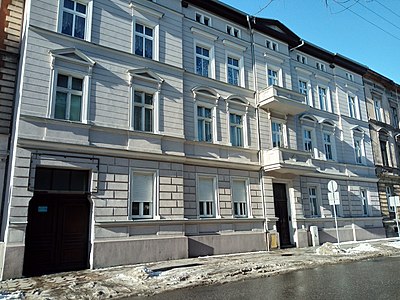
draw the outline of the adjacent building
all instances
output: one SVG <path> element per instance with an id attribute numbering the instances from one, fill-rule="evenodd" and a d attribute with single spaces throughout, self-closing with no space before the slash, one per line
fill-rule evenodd
<path id="1" fill-rule="evenodd" d="M 399 164 L 400 160 L 400 144 L 399 113 L 399 97 L 398 93 L 400 87 L 391 80 L 373 71 L 369 70 L 364 76 L 365 92 L 369 119 L 370 133 L 373 147 L 376 169 L 376 173 L 379 179 L 378 185 L 380 205 L 387 236 L 398 236 L 398 229 L 395 220 L 395 212 L 396 208 L 393 203 L 389 203 L 389 197 L 399 195 L 400 191 L 400 168 Z"/>
<path id="2" fill-rule="evenodd" d="M 337 180 L 340 205 L 336 206 L 341 240 L 367 239 L 384 235 L 362 76 L 368 71 L 366 67 L 340 55 L 331 53 L 303 40 L 278 21 L 252 17 L 218 1 L 186 0 L 128 1 L 118 0 L 38 0 L 29 1 L 24 29 L 21 74 L 11 153 L 10 188 L 6 194 L 3 227 L 3 278 L 197 256 L 269 249 L 280 242 L 281 246 L 311 246 L 310 225 L 318 228 L 320 242 L 335 241 L 333 207 L 329 204 L 327 186 L 329 180 Z"/>

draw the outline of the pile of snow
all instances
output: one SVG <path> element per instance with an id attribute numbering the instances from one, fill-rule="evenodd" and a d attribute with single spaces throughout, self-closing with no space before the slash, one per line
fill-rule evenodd
<path id="1" fill-rule="evenodd" d="M 384 245 L 392 247 L 399 249 L 400 249 L 400 241 L 396 241 L 392 242 L 389 242 Z"/>
<path id="2" fill-rule="evenodd" d="M 24 294 L 20 291 L 10 293 L 8 292 L 0 291 L 0 299 L 3 300 L 18 300 L 25 299 Z"/>
<path id="3" fill-rule="evenodd" d="M 334 244 L 327 242 L 323 244 L 323 245 L 316 249 L 316 253 L 319 255 L 329 255 L 340 254 L 344 254 L 345 252 L 346 251 L 342 249 L 336 245 L 332 245 Z"/>
<path id="4" fill-rule="evenodd" d="M 361 243 L 363 244 L 359 244 L 357 247 L 353 248 L 347 249 L 346 253 L 349 254 L 355 254 L 369 252 L 375 252 L 380 250 L 376 248 L 375 248 L 368 243 Z"/>

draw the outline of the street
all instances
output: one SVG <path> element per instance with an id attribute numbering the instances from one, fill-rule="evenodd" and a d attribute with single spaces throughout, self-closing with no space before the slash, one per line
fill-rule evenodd
<path id="1" fill-rule="evenodd" d="M 134 297 L 126 299 L 146 299 L 150 300 L 165 299 L 173 300 L 186 299 L 270 299 L 335 299 L 400 299 L 398 284 L 398 278 L 400 262 L 400 257 L 386 257 L 372 260 L 327 266 L 323 266 L 312 269 L 302 270 L 276 276 L 246 280 L 219 285 L 201 286 L 189 289 L 177 290 L 160 294 L 150 297 Z"/>

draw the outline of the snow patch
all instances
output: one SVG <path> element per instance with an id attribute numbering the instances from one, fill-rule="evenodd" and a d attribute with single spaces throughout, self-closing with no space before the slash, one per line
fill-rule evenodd
<path id="1" fill-rule="evenodd" d="M 342 249 L 336 245 L 332 245 L 334 244 L 327 242 L 323 244 L 323 245 L 316 249 L 316 254 L 321 255 L 330 255 L 341 254 L 345 253 L 345 250 Z"/>
<path id="2" fill-rule="evenodd" d="M 348 249 L 346 251 L 347 254 L 355 254 L 367 252 L 375 252 L 380 250 L 376 248 L 375 248 L 368 243 L 361 243 L 363 244 L 359 244 L 357 247 Z"/>
<path id="3" fill-rule="evenodd" d="M 2 291 L 0 291 L 0 299 L 3 300 L 18 300 L 25 299 L 23 292 L 19 291 L 14 292 L 10 293 Z"/>
<path id="4" fill-rule="evenodd" d="M 385 244 L 383 245 L 385 245 L 399 249 L 400 249 L 400 241 L 397 241 L 393 242 L 389 242 Z"/>

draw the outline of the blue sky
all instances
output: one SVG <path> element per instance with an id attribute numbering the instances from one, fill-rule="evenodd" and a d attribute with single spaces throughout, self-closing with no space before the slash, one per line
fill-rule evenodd
<path id="1" fill-rule="evenodd" d="M 334 53 L 339 53 L 362 64 L 400 84 L 400 0 L 271 0 L 223 0 L 223 2 L 249 14 L 254 15 L 265 6 L 269 6 L 256 16 L 266 18 L 277 19 L 303 39 Z M 381 27 L 385 32 L 375 26 Z M 376 26 L 369 23 L 373 22 Z"/>

